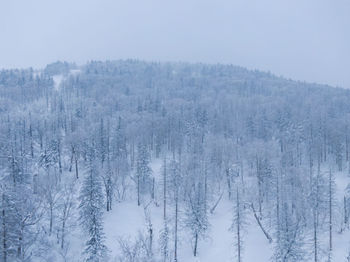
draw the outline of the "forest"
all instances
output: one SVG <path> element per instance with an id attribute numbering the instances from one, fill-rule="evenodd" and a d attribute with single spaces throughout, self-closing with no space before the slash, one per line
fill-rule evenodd
<path id="1" fill-rule="evenodd" d="M 290 80 L 273 74 L 231 65 L 176 62 L 147 62 L 136 60 L 92 61 L 84 65 L 64 62 L 49 64 L 43 69 L 7 69 L 0 72 L 0 262 L 22 261 L 157 262 L 218 261 L 331 262 L 350 261 L 350 185 L 350 90 L 312 83 Z M 251 259 L 253 252 L 260 261 Z M 220 222 L 225 217 L 225 225 Z"/>

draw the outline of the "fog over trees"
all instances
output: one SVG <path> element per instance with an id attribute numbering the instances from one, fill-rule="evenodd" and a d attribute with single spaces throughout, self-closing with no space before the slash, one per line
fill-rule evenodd
<path id="1" fill-rule="evenodd" d="M 350 237 L 339 246 L 341 237 L 349 236 L 350 196 L 350 122 L 350 90 L 284 79 L 265 72 L 251 71 L 233 65 L 144 62 L 136 60 L 98 62 L 94 61 L 82 66 L 63 62 L 52 63 L 42 70 L 24 69 L 0 70 L 0 261 L 89 261 L 93 262 L 114 261 L 133 262 L 150 261 L 190 261 L 207 251 L 202 244 L 215 239 L 219 207 L 231 213 L 227 228 L 229 247 L 223 251 L 233 261 L 243 262 L 248 252 L 265 252 L 262 248 L 249 246 L 248 238 L 252 227 L 263 236 L 267 248 L 271 250 L 270 260 L 275 262 L 322 261 L 336 261 L 338 255 L 346 262 L 350 247 Z M 135 237 L 119 234 L 120 226 L 105 219 L 112 214 L 129 222 L 130 228 L 143 227 Z M 125 215 L 129 206 L 142 212 L 143 225 L 133 225 L 134 217 Z M 112 230 L 119 238 L 108 238 Z M 184 255 L 186 247 L 192 251 Z"/>

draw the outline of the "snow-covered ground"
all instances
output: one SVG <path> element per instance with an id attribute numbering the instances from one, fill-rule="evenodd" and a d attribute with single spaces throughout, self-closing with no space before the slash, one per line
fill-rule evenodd
<path id="1" fill-rule="evenodd" d="M 59 91 L 61 84 L 64 79 L 64 76 L 62 75 L 55 75 L 51 78 L 53 78 L 54 84 L 54 89 L 57 91 Z"/>
<path id="2" fill-rule="evenodd" d="M 193 258 L 192 249 L 192 243 L 188 233 L 184 227 L 180 226 L 180 240 L 178 254 L 179 261 L 192 262 L 211 262 L 215 261 L 222 262 L 236 261 L 235 254 L 234 237 L 233 232 L 229 231 L 232 221 L 233 212 L 232 202 L 222 198 L 214 213 L 209 215 L 210 227 L 207 238 L 199 241 L 198 252 L 198 256 Z M 112 211 L 105 214 L 105 221 L 106 243 L 111 252 L 111 257 L 116 258 L 119 254 L 119 248 L 118 239 L 122 238 L 131 240 L 135 240 L 140 232 L 147 234 L 147 227 L 145 217 L 145 212 L 143 206 L 138 207 L 135 200 L 130 200 L 121 203 L 115 202 Z M 251 211 L 247 209 L 247 222 L 243 234 L 244 248 L 242 257 L 244 262 L 270 261 L 273 251 L 274 243 L 269 243 L 256 221 Z M 350 230 L 340 233 L 340 225 L 337 221 L 334 226 L 333 239 L 333 261 L 340 262 L 346 260 L 350 245 Z M 148 207 L 151 217 L 154 235 L 154 249 L 158 248 L 157 242 L 159 238 L 159 234 L 163 224 L 163 213 L 162 205 L 158 205 L 150 204 Z M 334 174 L 336 185 L 336 192 L 337 206 L 341 205 L 346 187 L 350 180 L 347 174 L 338 172 Z M 159 179 L 161 172 L 161 160 L 154 160 L 151 165 L 155 176 Z M 320 232 L 321 236 L 321 244 L 326 250 L 328 238 L 328 232 Z M 339 212 L 340 208 L 335 207 L 335 212 Z M 169 217 L 174 210 L 169 209 Z M 326 251 L 324 256 L 326 259 Z"/>
<path id="3" fill-rule="evenodd" d="M 211 225 L 208 234 L 207 238 L 199 241 L 197 257 L 193 257 L 192 242 L 187 231 L 181 224 L 181 212 L 180 215 L 180 237 L 178 255 L 179 261 L 192 261 L 211 262 L 216 261 L 225 262 L 234 261 L 235 255 L 234 236 L 230 229 L 232 222 L 233 207 L 231 202 L 226 199 L 221 199 L 213 214 L 210 214 L 209 219 Z M 106 243 L 111 252 L 111 257 L 114 258 L 120 256 L 119 249 L 118 239 L 122 238 L 131 240 L 135 240 L 140 232 L 147 233 L 147 227 L 144 206 L 138 207 L 135 200 L 130 200 L 121 203 L 115 202 L 112 211 L 105 214 L 105 223 Z M 272 254 L 272 246 L 265 237 L 263 233 L 258 226 L 252 214 L 249 213 L 247 219 L 248 221 L 247 226 L 243 233 L 244 243 L 244 261 L 250 262 L 263 261 L 268 261 Z M 153 227 L 154 237 L 154 248 L 157 249 L 158 245 L 159 234 L 162 229 L 163 223 L 163 206 L 152 204 L 147 207 L 150 214 Z M 156 159 L 150 164 L 154 175 L 157 180 L 161 179 L 162 163 L 161 159 Z M 174 211 L 169 205 L 168 217 L 171 217 Z M 170 219 L 170 227 L 173 222 Z"/>
<path id="4" fill-rule="evenodd" d="M 216 209 L 213 215 L 209 216 L 211 225 L 207 239 L 200 241 L 198 248 L 199 255 L 195 258 L 192 253 L 192 244 L 186 232 L 182 231 L 180 242 L 178 255 L 179 261 L 192 261 L 211 262 L 216 261 L 225 262 L 234 261 L 235 253 L 235 249 L 233 239 L 233 234 L 229 229 L 232 222 L 232 209 L 229 201 L 223 200 Z M 139 232 L 147 232 L 144 210 L 142 206 L 138 207 L 135 201 L 130 201 L 121 203 L 115 203 L 114 209 L 105 215 L 105 229 L 107 241 L 107 245 L 111 251 L 112 258 L 119 255 L 118 239 L 122 237 L 132 240 L 136 239 Z M 253 216 L 248 216 L 249 223 L 244 233 L 245 245 L 243 256 L 245 261 L 249 262 L 264 261 L 268 261 L 272 254 L 272 247 L 259 228 L 254 220 Z M 157 207 L 153 204 L 151 207 L 151 215 L 154 233 L 155 245 L 159 237 L 159 233 L 162 228 L 162 206 Z"/>
<path id="5" fill-rule="evenodd" d="M 350 250 L 350 232 L 348 229 L 344 232 L 340 233 L 341 230 L 340 221 L 338 221 L 337 225 L 334 230 L 333 257 L 333 261 L 350 261 L 345 259 L 348 255 Z M 336 192 L 335 196 L 336 200 L 336 206 L 335 211 L 339 213 L 339 210 L 343 210 L 343 198 L 346 192 L 347 185 L 350 183 L 350 178 L 346 171 L 342 172 L 337 172 L 334 174 L 336 187 L 335 188 Z M 338 214 L 340 215 L 336 217 L 342 217 L 342 214 Z M 325 232 L 325 240 L 327 236 L 328 236 Z"/>
<path id="6" fill-rule="evenodd" d="M 54 82 L 54 89 L 57 91 L 59 91 L 61 86 L 61 83 L 70 76 L 75 76 L 81 73 L 81 70 L 79 69 L 71 69 L 68 75 L 59 74 L 52 77 Z"/>

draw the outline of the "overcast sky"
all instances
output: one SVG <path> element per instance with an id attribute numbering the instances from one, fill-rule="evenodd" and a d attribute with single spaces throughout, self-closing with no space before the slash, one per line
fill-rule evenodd
<path id="1" fill-rule="evenodd" d="M 74 61 L 81 64 L 89 60 L 97 60 L 135 58 L 156 61 L 181 61 L 214 63 L 221 62 L 267 71 L 290 78 L 334 85 L 350 88 L 350 0 L 125 0 L 0 0 L 0 68 L 27 67 L 42 67 L 49 63 L 59 60 Z"/>

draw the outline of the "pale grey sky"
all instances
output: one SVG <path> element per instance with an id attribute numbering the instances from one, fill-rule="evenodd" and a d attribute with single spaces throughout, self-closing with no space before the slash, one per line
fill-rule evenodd
<path id="1" fill-rule="evenodd" d="M 350 88 L 350 0 L 125 0 L 0 0 L 0 68 L 27 67 L 41 67 L 57 60 L 75 61 L 80 64 L 90 60 L 97 60 L 133 58 L 160 61 L 181 61 L 214 63 L 218 62 L 239 65 L 253 69 L 268 70 L 276 74 L 295 79 L 341 86 Z"/>

